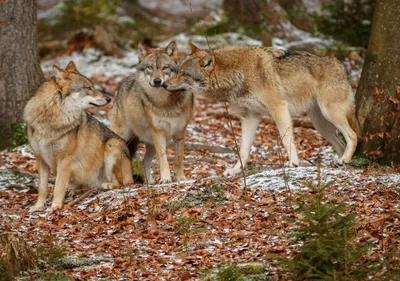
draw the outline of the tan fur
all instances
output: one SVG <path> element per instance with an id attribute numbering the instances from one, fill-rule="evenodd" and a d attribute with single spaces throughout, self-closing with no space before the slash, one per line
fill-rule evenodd
<path id="1" fill-rule="evenodd" d="M 172 92 L 186 90 L 191 93 L 201 93 L 230 103 L 241 117 L 242 121 L 242 140 L 240 154 L 244 165 L 248 160 L 250 150 L 258 124 L 262 115 L 268 112 L 276 122 L 283 144 L 288 153 L 290 165 L 298 165 L 299 161 L 293 137 L 292 115 L 302 112 L 308 112 L 316 128 L 334 145 L 340 156 L 338 163 L 346 163 L 350 161 L 357 145 L 357 136 L 349 123 L 349 118 L 353 120 L 354 97 L 344 71 L 343 65 L 335 59 L 330 57 L 320 57 L 304 52 L 294 52 L 272 48 L 233 46 L 209 51 L 201 50 L 190 43 L 193 53 L 180 63 L 178 75 L 165 83 L 166 89 Z M 234 168 L 226 171 L 225 175 L 233 175 L 240 172 L 240 160 Z M 347 142 L 345 147 L 336 134 L 338 129 Z"/>
<path id="2" fill-rule="evenodd" d="M 57 71 L 57 76 L 44 83 L 27 103 L 24 112 L 24 118 L 28 127 L 28 137 L 29 143 L 35 154 L 39 163 L 39 194 L 37 203 L 32 207 L 31 211 L 43 210 L 45 206 L 50 168 L 56 175 L 56 180 L 53 201 L 49 211 L 61 208 L 64 200 L 66 189 L 69 185 L 74 186 L 82 185 L 109 188 L 133 183 L 132 172 L 130 167 L 129 152 L 124 141 L 110 130 L 85 112 L 87 108 L 106 105 L 111 100 L 106 95 L 94 89 L 93 83 L 78 72 L 74 64 L 70 62 L 65 70 L 55 67 Z"/>
<path id="3" fill-rule="evenodd" d="M 185 180 L 183 165 L 184 141 L 186 128 L 193 115 L 193 95 L 184 93 L 171 93 L 152 82 L 156 79 L 160 79 L 163 83 L 171 77 L 175 76 L 177 69 L 177 50 L 175 42 L 171 42 L 165 49 L 151 49 L 139 44 L 139 63 L 135 77 L 128 77 L 121 82 L 112 111 L 111 129 L 130 143 L 132 158 L 138 141 L 145 143 L 146 147 L 146 152 L 143 162 L 146 180 L 150 185 L 154 182 L 151 172 L 151 162 L 156 153 L 160 165 L 161 183 L 171 182 L 171 175 L 167 159 L 166 150 L 167 142 L 172 139 L 175 144 L 175 176 L 178 181 Z"/>

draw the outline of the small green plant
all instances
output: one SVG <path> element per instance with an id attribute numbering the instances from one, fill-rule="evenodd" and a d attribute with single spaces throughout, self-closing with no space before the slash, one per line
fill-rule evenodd
<path id="1" fill-rule="evenodd" d="M 192 216 L 178 216 L 175 218 L 176 222 L 176 223 L 174 228 L 175 232 L 182 235 L 186 235 L 193 232 L 196 232 L 204 230 L 204 225 L 196 218 Z"/>
<path id="2" fill-rule="evenodd" d="M 354 214 L 347 214 L 344 203 L 325 199 L 324 191 L 333 183 L 322 183 L 321 178 L 320 171 L 318 171 L 318 182 L 315 186 L 311 181 L 304 184 L 311 190 L 311 194 L 306 194 L 291 202 L 297 205 L 296 212 L 300 216 L 294 223 L 295 228 L 291 231 L 290 236 L 298 246 L 294 253 L 292 258 L 282 258 L 278 259 L 278 264 L 283 265 L 289 273 L 294 275 L 297 280 L 323 280 L 338 281 L 367 280 L 367 277 L 381 268 L 381 264 L 377 262 L 367 260 L 365 257 L 371 250 L 373 245 L 372 241 L 361 242 L 357 242 L 356 231 L 356 226 Z"/>
<path id="3" fill-rule="evenodd" d="M 13 147 L 16 147 L 27 143 L 28 141 L 25 134 L 25 125 L 20 123 L 14 125 L 14 130 L 13 139 L 12 143 Z"/>

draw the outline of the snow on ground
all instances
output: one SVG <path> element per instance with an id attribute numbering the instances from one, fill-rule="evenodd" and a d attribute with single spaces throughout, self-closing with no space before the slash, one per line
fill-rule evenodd
<path id="1" fill-rule="evenodd" d="M 70 55 L 62 56 L 42 62 L 41 66 L 45 73 L 52 73 L 53 65 L 57 65 L 62 68 L 66 66 L 70 61 L 74 61 L 79 71 L 86 76 L 91 77 L 97 74 L 100 74 L 106 77 L 123 77 L 135 73 L 136 69 L 135 68 L 138 63 L 137 53 L 133 50 L 126 50 L 124 58 L 119 58 L 108 56 L 106 56 L 96 49 L 89 48 L 79 53 L 75 52 Z"/>
<path id="2" fill-rule="evenodd" d="M 315 166 L 311 166 L 307 167 L 287 168 L 281 168 L 272 170 L 268 170 L 252 175 L 247 178 L 247 182 L 248 186 L 254 189 L 260 189 L 270 191 L 275 191 L 284 190 L 288 188 L 291 190 L 300 190 L 305 188 L 304 183 L 310 181 L 317 185 L 318 177 L 318 168 Z M 337 184 L 343 184 L 347 185 L 360 186 L 379 181 L 386 184 L 396 186 L 400 186 L 400 174 L 365 175 L 363 171 L 364 170 L 341 167 L 336 168 L 321 168 L 320 171 L 321 181 L 326 183 L 332 181 Z"/>
<path id="3" fill-rule="evenodd" d="M 288 49 L 303 49 L 307 50 L 311 49 L 316 50 L 334 46 L 338 42 L 327 36 L 319 35 L 317 36 L 305 31 L 299 29 L 289 22 L 282 22 L 281 26 L 285 34 L 285 38 L 279 38 L 275 37 L 272 39 L 272 43 L 273 47 Z"/>
<path id="4" fill-rule="evenodd" d="M 193 43 L 198 47 L 204 49 L 217 48 L 229 45 L 248 45 L 261 46 L 262 42 L 241 34 L 237 33 L 225 33 L 207 37 L 199 35 L 190 35 L 182 33 L 160 43 L 159 46 L 164 47 L 168 45 L 171 40 L 175 40 L 178 46 L 179 50 L 187 53 L 190 52 L 190 48 L 188 45 L 189 41 Z"/>

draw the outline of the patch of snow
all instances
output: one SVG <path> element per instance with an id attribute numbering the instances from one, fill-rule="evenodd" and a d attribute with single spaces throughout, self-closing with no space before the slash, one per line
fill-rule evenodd
<path id="1" fill-rule="evenodd" d="M 119 77 L 133 74 L 137 71 L 135 67 L 138 63 L 137 53 L 133 50 L 129 50 L 125 52 L 125 56 L 122 58 L 118 58 L 110 56 L 105 56 L 101 51 L 90 48 L 91 49 L 86 49 L 81 52 L 75 52 L 70 55 L 63 56 L 42 62 L 41 66 L 45 73 L 53 73 L 53 65 L 57 65 L 63 68 L 71 61 L 74 61 L 79 71 L 84 75 L 90 77 L 96 74 L 104 75 L 106 77 L 120 76 Z"/>
<path id="2" fill-rule="evenodd" d="M 303 0 L 303 2 L 306 8 L 308 13 L 312 14 L 313 13 L 320 13 L 321 11 L 323 0 Z"/>
<path id="3" fill-rule="evenodd" d="M 317 167 L 313 166 L 310 167 L 284 168 L 263 171 L 263 172 L 249 176 L 246 180 L 248 186 L 255 189 L 259 189 L 271 191 L 282 191 L 286 189 L 285 178 L 291 190 L 300 190 L 305 189 L 304 182 L 309 181 L 316 183 L 318 176 Z M 367 183 L 379 180 L 385 183 L 399 185 L 400 183 L 400 174 L 365 175 L 362 174 L 364 170 L 357 169 L 335 168 L 321 168 L 321 178 L 323 182 L 328 182 L 333 181 L 340 184 L 350 180 L 353 184 L 360 183 L 366 184 Z"/>
<path id="4" fill-rule="evenodd" d="M 28 144 L 24 144 L 24 145 L 19 146 L 13 149 L 13 151 L 18 152 L 20 152 L 23 157 L 27 157 L 33 159 L 35 159 L 35 157 L 32 150 L 30 148 Z"/>
<path id="5" fill-rule="evenodd" d="M 160 43 L 159 44 L 160 47 L 166 47 L 171 40 L 175 40 L 180 51 L 190 52 L 190 49 L 187 43 L 190 41 L 198 47 L 202 49 L 217 48 L 229 45 L 248 45 L 261 46 L 262 42 L 241 34 L 237 33 L 225 33 L 207 37 L 199 35 L 189 35 L 185 33 L 181 33 L 167 40 Z"/>
<path id="6" fill-rule="evenodd" d="M 330 38 L 321 36 L 317 37 L 310 33 L 299 29 L 293 25 L 289 22 L 282 23 L 282 27 L 285 31 L 285 38 L 279 38 L 275 37 L 272 39 L 272 43 L 273 47 L 283 48 L 287 49 L 299 47 L 312 45 L 316 48 L 325 48 L 331 46 L 335 44 L 335 40 Z"/>
<path id="7" fill-rule="evenodd" d="M 138 4 L 142 7 L 153 12 L 161 11 L 169 15 L 178 16 L 190 16 L 200 14 L 206 11 L 214 10 L 218 8 L 222 4 L 222 0 L 210 0 L 206 1 L 202 0 L 190 0 L 192 1 L 172 0 L 167 1 L 159 0 L 139 0 Z"/>

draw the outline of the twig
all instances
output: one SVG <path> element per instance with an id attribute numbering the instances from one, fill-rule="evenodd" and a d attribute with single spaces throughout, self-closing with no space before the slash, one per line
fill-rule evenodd
<path id="1" fill-rule="evenodd" d="M 246 176 L 243 163 L 240 154 L 239 147 L 237 143 L 236 136 L 233 127 L 232 120 L 231 120 L 227 104 L 224 102 L 226 112 L 227 112 L 229 122 L 232 134 L 233 134 L 235 147 L 235 151 L 238 157 L 240 162 L 243 179 L 244 186 L 244 190 L 246 193 L 247 189 Z M 242 134 L 244 133 L 243 131 Z"/>
<path id="2" fill-rule="evenodd" d="M 207 150 L 212 153 L 235 153 L 235 151 L 230 148 L 222 146 L 218 146 L 205 144 L 200 143 L 186 142 L 185 145 L 185 149 L 190 151 L 194 151 Z"/>
<path id="3" fill-rule="evenodd" d="M 243 176 L 244 190 L 245 194 L 247 190 L 246 176 L 243 163 L 241 158 L 238 143 L 237 145 L 236 135 L 234 131 L 231 118 L 229 112 L 228 107 L 226 102 L 224 102 L 226 112 L 228 117 L 231 130 L 234 138 L 235 149 L 236 155 L 237 153 L 241 166 L 242 174 Z M 202 22 L 201 24 L 201 28 L 202 32 L 206 39 L 207 44 L 209 51 L 213 53 L 213 51 L 210 45 L 208 38 L 204 31 L 204 26 Z"/>
<path id="4" fill-rule="evenodd" d="M 72 201 L 72 202 L 69 203 L 69 206 L 77 205 L 76 204 L 81 202 L 92 195 L 98 191 L 95 189 L 90 189 L 80 196 Z"/>

